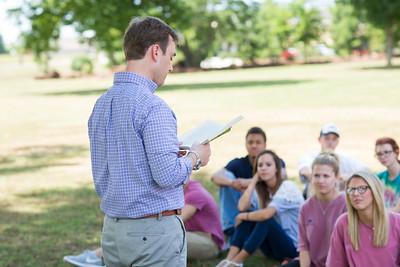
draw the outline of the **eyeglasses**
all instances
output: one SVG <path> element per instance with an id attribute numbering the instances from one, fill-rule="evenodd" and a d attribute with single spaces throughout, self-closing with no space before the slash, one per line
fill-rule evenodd
<path id="1" fill-rule="evenodd" d="M 355 195 L 353 194 L 357 191 L 359 194 L 363 195 L 370 187 L 367 185 L 363 185 L 365 186 L 351 187 L 347 188 L 346 192 L 347 192 L 348 195 Z"/>
<path id="2" fill-rule="evenodd" d="M 393 150 L 385 150 L 387 151 L 377 152 L 376 151 L 375 157 L 379 158 L 390 154 L 393 153 Z"/>

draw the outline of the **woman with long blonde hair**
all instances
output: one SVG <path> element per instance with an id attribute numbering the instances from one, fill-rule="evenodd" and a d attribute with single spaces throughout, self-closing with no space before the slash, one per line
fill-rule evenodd
<path id="1" fill-rule="evenodd" d="M 377 176 L 369 172 L 357 172 L 350 177 L 346 182 L 346 200 L 348 212 L 340 216 L 337 221 L 332 235 L 330 247 L 327 260 L 327 267 L 346 266 L 380 266 L 385 267 L 396 266 L 400 266 L 400 215 L 386 210 L 384 203 L 384 197 L 382 184 Z"/>

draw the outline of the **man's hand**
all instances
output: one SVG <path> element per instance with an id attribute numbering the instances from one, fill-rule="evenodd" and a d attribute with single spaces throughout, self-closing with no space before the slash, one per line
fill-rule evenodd
<path id="1" fill-rule="evenodd" d="M 234 181 L 236 181 L 238 188 L 237 190 L 242 191 L 242 192 L 246 190 L 248 186 L 251 182 L 251 179 L 238 178 Z"/>
<path id="2" fill-rule="evenodd" d="M 236 179 L 232 181 L 231 186 L 233 188 L 237 190 L 238 191 L 243 191 L 241 183 L 242 182 L 238 179 Z"/>
<path id="3" fill-rule="evenodd" d="M 210 144 L 208 143 L 206 144 L 193 144 L 191 148 L 191 150 L 195 152 L 199 155 L 201 162 L 201 166 L 206 166 L 208 163 L 211 155 L 211 151 Z"/>

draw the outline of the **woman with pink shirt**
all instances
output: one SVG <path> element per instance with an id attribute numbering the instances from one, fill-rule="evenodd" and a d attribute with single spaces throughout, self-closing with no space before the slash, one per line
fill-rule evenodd
<path id="1" fill-rule="evenodd" d="M 346 200 L 348 212 L 340 216 L 337 221 L 332 235 L 330 247 L 327 260 L 327 267 L 349 266 L 351 267 L 366 266 L 371 267 L 375 266 L 382 267 L 400 266 L 400 215 L 386 210 L 384 203 L 384 197 L 382 185 L 378 177 L 371 173 L 367 172 L 357 172 L 350 177 L 346 182 Z"/>
<path id="2" fill-rule="evenodd" d="M 331 235 L 337 218 L 346 211 L 346 203 L 344 194 L 339 192 L 338 185 L 340 179 L 339 170 L 339 161 L 337 156 L 333 153 L 321 152 L 314 160 L 311 166 L 311 184 L 314 195 L 305 202 L 301 209 L 299 219 L 299 237 L 298 250 L 300 255 L 299 259 L 294 260 L 283 266 L 288 267 L 325 267 L 326 258 L 328 253 Z"/>

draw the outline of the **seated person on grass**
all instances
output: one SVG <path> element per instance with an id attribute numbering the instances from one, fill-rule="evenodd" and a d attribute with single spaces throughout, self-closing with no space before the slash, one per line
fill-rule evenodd
<path id="1" fill-rule="evenodd" d="M 243 266 L 243 262 L 258 248 L 267 256 L 279 261 L 283 261 L 288 259 L 292 259 L 298 256 L 297 250 L 298 220 L 299 212 L 304 200 L 302 194 L 293 181 L 283 180 L 281 176 L 281 160 L 273 151 L 265 150 L 256 158 L 255 173 L 250 183 L 240 199 L 238 207 L 241 212 L 236 216 L 236 226 L 227 257 L 216 266 L 221 267 L 235 267 Z M 248 210 L 251 203 L 251 196 L 256 190 L 259 200 L 260 209 L 249 212 L 242 212 Z"/>
<path id="2" fill-rule="evenodd" d="M 346 200 L 348 212 L 343 214 L 337 219 L 332 235 L 326 265 L 327 267 L 348 266 L 400 266 L 400 215 L 387 210 L 384 204 L 384 194 L 382 184 L 377 176 L 369 172 L 363 172 L 361 171 L 356 173 L 346 181 Z"/>
<path id="3" fill-rule="evenodd" d="M 348 179 L 353 173 L 359 170 L 366 170 L 367 168 L 362 164 L 358 161 L 341 152 L 337 152 L 336 150 L 340 140 L 340 132 L 338 128 L 333 123 L 328 123 L 321 128 L 318 140 L 320 144 L 320 151 L 313 152 L 306 155 L 301 158 L 299 164 L 299 175 L 302 182 L 305 183 L 304 197 L 306 198 L 310 197 L 312 193 L 308 185 L 311 179 L 311 166 L 313 161 L 320 152 L 333 152 L 338 156 L 340 164 L 340 180 L 341 178 L 340 188 L 343 190 L 344 181 Z"/>
<path id="4" fill-rule="evenodd" d="M 344 193 L 339 192 L 337 185 L 339 181 L 339 162 L 338 158 L 334 153 L 322 152 L 317 156 L 312 164 L 311 184 L 315 194 L 307 200 L 300 210 L 299 225 L 299 240 L 298 249 L 300 257 L 281 267 L 325 267 L 326 260 L 330 244 L 331 237 L 337 218 L 347 211 L 345 197 Z"/>
<path id="5" fill-rule="evenodd" d="M 380 163 L 387 169 L 377 174 L 384 186 L 385 206 L 395 212 L 400 212 L 400 168 L 399 151 L 399 147 L 397 143 L 393 138 L 387 137 L 377 139 L 375 147 L 375 154 Z"/>
<path id="6" fill-rule="evenodd" d="M 223 168 L 214 174 L 211 179 L 214 183 L 220 187 L 219 193 L 220 201 L 220 210 L 222 226 L 225 235 L 229 238 L 233 235 L 235 218 L 239 212 L 237 208 L 238 202 L 243 192 L 251 182 L 251 178 L 253 177 L 253 166 L 257 155 L 261 152 L 266 149 L 267 140 L 265 132 L 260 127 L 253 127 L 248 130 L 245 139 L 245 143 L 248 156 L 233 159 Z M 252 197 L 251 204 L 248 210 L 254 210 L 258 208 L 257 198 L 255 194 Z M 286 178 L 285 162 L 281 159 L 281 172 L 282 178 Z"/>

